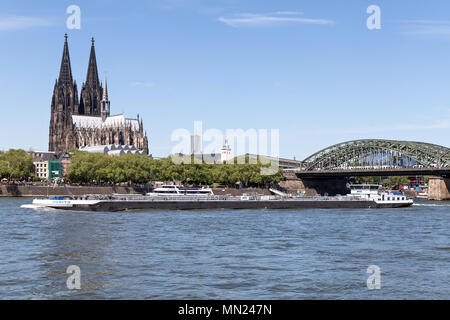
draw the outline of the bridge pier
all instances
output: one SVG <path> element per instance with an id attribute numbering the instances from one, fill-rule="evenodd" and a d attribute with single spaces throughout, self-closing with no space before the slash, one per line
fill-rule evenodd
<path id="1" fill-rule="evenodd" d="M 297 194 L 299 190 L 302 190 L 304 194 L 308 196 L 323 195 L 327 194 L 331 196 L 339 194 L 343 195 L 349 193 L 349 188 L 348 190 L 346 186 L 347 182 L 347 177 L 324 177 L 306 178 L 304 177 L 300 178 L 295 174 L 285 172 L 284 177 L 285 175 L 286 180 L 279 183 L 282 188 L 289 193 L 293 194 Z"/>
<path id="2" fill-rule="evenodd" d="M 429 182 L 428 199 L 431 200 L 439 200 L 437 201 L 446 200 L 450 200 L 450 178 L 440 177 L 430 177 Z"/>

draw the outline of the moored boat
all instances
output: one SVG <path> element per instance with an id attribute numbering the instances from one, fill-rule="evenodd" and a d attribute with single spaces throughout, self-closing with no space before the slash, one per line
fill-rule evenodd
<path id="1" fill-rule="evenodd" d="M 178 196 L 205 197 L 214 196 L 212 189 L 208 187 L 185 187 L 181 185 L 163 185 L 156 188 L 151 191 L 145 195 L 156 197 L 161 196 L 165 197 Z"/>
<path id="2" fill-rule="evenodd" d="M 210 209 L 287 209 L 320 208 L 326 209 L 339 208 L 395 208 L 411 206 L 414 202 L 403 194 L 396 192 L 380 192 L 379 188 L 372 185 L 356 185 L 351 187 L 350 195 L 303 197 L 291 197 L 256 195 L 238 197 L 230 195 L 221 196 L 215 195 L 183 194 L 173 193 L 153 195 L 125 195 L 99 196 L 92 195 L 81 198 L 62 198 L 34 199 L 32 204 L 38 207 L 45 207 L 70 210 L 99 211 L 116 211 L 146 209 L 175 210 Z"/>

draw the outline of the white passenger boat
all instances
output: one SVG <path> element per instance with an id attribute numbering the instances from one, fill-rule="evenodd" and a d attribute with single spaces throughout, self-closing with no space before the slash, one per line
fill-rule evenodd
<path id="1" fill-rule="evenodd" d="M 181 185 L 163 185 L 156 188 L 151 192 L 147 193 L 148 196 L 152 196 L 156 197 L 161 196 L 167 197 L 174 196 L 180 197 L 179 196 L 202 197 L 206 197 L 213 196 L 214 194 L 211 188 L 207 187 L 185 187 Z"/>
<path id="2" fill-rule="evenodd" d="M 372 200 L 381 206 L 386 205 L 393 203 L 400 204 L 411 205 L 413 204 L 413 200 L 406 197 L 406 195 L 401 192 L 387 191 L 382 191 L 380 185 L 376 184 L 355 184 L 350 186 L 350 194 L 346 197 L 356 197 L 362 199 Z"/>

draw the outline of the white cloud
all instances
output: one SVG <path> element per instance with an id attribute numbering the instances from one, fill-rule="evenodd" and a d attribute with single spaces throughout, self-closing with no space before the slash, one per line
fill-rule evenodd
<path id="1" fill-rule="evenodd" d="M 318 19 L 299 17 L 302 13 L 293 11 L 279 11 L 274 13 L 266 14 L 254 14 L 252 13 L 238 14 L 228 17 L 219 17 L 217 20 L 228 25 L 232 27 L 252 27 L 267 26 L 291 23 L 304 24 L 327 25 L 333 25 L 335 21 L 324 19 Z"/>
<path id="2" fill-rule="evenodd" d="M 136 87 L 147 87 L 147 88 L 155 86 L 154 85 L 154 83 L 150 82 L 135 82 L 131 83 L 131 86 Z"/>
<path id="3" fill-rule="evenodd" d="M 283 15 L 302 15 L 303 13 L 304 12 L 292 11 L 276 11 L 278 12 L 274 12 L 274 14 Z"/>
<path id="4" fill-rule="evenodd" d="M 431 35 L 446 36 L 450 36 L 450 20 L 407 20 L 403 22 L 403 33 L 410 35 L 419 35 L 424 36 Z"/>
<path id="5" fill-rule="evenodd" d="M 30 28 L 51 26 L 53 23 L 47 20 L 40 18 L 35 17 L 17 16 L 2 16 L 0 19 L 0 31 L 6 31 L 26 29 Z"/>

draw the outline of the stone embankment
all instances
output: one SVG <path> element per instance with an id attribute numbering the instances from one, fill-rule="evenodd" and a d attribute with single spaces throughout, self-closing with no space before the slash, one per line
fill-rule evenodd
<path id="1" fill-rule="evenodd" d="M 146 192 L 142 188 L 135 186 L 128 187 L 124 186 L 67 186 L 67 190 L 64 186 L 58 186 L 54 188 L 50 186 L 17 185 L 11 184 L 5 185 L 0 185 L 0 197 L 35 197 L 58 196 L 69 196 L 71 192 L 73 195 L 80 196 L 86 194 L 110 194 L 114 193 L 127 194 L 136 194 Z"/>
<path id="2" fill-rule="evenodd" d="M 246 188 L 242 189 L 230 188 L 212 188 L 214 194 L 217 195 L 233 195 L 240 196 L 244 194 L 248 194 L 250 195 L 254 194 L 263 195 L 269 195 L 273 194 L 267 189 L 257 188 Z"/>
<path id="3" fill-rule="evenodd" d="M 10 185 L 0 185 L 0 197 L 36 197 L 59 196 L 69 196 L 72 194 L 78 196 L 86 194 L 106 194 L 106 195 L 114 193 L 125 194 L 142 194 L 148 191 L 138 186 L 132 186 L 128 187 L 124 186 L 67 186 L 67 190 L 64 186 L 58 186 L 54 188 L 50 186 L 16 185 L 12 184 Z M 213 188 L 214 194 L 219 195 L 229 194 L 239 196 L 245 194 L 259 194 L 270 195 L 269 189 L 255 188 L 237 189 L 235 188 Z"/>
<path id="4" fill-rule="evenodd" d="M 124 194 L 142 194 L 148 191 L 138 186 L 67 186 L 67 190 L 64 186 L 58 186 L 54 188 L 50 186 L 10 185 L 0 185 L 0 197 L 36 197 L 59 196 L 68 196 L 72 195 L 81 196 L 87 194 L 103 194 L 108 195 L 113 193 Z M 214 195 L 223 195 L 227 194 L 239 196 L 246 194 L 253 194 L 272 195 L 268 189 L 258 188 L 246 188 L 242 189 L 230 188 L 213 188 Z M 320 194 L 314 189 L 305 188 L 301 182 L 288 181 L 280 183 L 280 189 L 285 192 L 289 193 L 293 195 L 297 194 L 298 190 L 303 190 L 305 196 L 314 196 Z M 449 200 L 450 198 L 447 188 L 440 187 L 446 191 L 438 194 L 430 193 L 430 200 Z M 417 192 L 408 190 L 404 192 L 408 197 L 413 198 L 417 197 Z M 438 180 L 433 183 L 443 183 Z"/>

